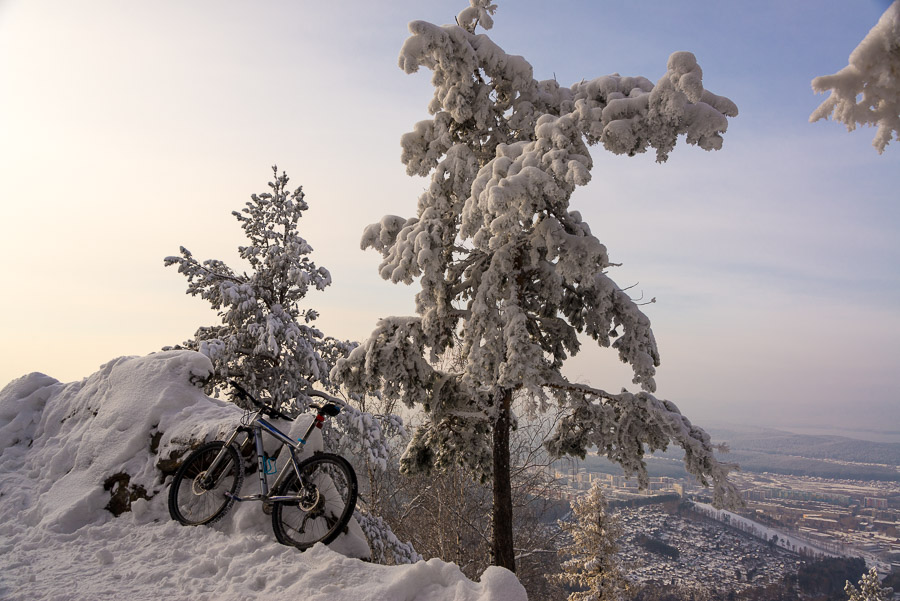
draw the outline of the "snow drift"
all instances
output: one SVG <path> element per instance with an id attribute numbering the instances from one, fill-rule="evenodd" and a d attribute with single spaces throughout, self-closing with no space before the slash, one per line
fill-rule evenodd
<path id="1" fill-rule="evenodd" d="M 36 372 L 13 381 L 0 392 L 0 599 L 29 599 L 245 599 L 262 593 L 274 599 L 297 598 L 343 600 L 387 599 L 522 600 L 526 593 L 511 572 L 489 567 L 478 584 L 466 579 L 455 565 L 436 560 L 393 568 L 359 561 L 370 552 L 360 529 L 354 522 L 349 532 L 327 547 L 319 545 L 304 553 L 275 542 L 270 522 L 256 503 L 240 504 L 214 528 L 185 528 L 169 519 L 165 492 L 176 463 L 193 442 L 217 438 L 234 427 L 241 414 L 233 405 L 207 397 L 195 383 L 212 371 L 207 357 L 185 350 L 112 360 L 82 382 L 64 384 Z M 309 443 L 307 452 L 321 448 L 321 439 Z M 302 416 L 292 427 L 300 431 L 305 425 Z M 253 487 L 256 482 L 248 478 L 244 485 Z"/>

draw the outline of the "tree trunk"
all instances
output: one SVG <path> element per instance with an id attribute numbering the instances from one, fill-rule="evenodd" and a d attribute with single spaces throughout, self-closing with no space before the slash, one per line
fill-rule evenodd
<path id="1" fill-rule="evenodd" d="M 512 498 L 510 476 L 510 451 L 509 446 L 512 391 L 507 390 L 501 400 L 499 416 L 493 432 L 493 489 L 492 544 L 493 564 L 515 572 L 515 559 L 514 548 Z"/>

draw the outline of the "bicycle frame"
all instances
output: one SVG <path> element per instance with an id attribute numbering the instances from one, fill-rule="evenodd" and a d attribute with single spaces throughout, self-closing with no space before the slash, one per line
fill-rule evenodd
<path id="1" fill-rule="evenodd" d="M 279 474 L 270 490 L 265 466 L 265 452 L 263 446 L 263 433 L 268 434 L 281 442 L 288 448 L 290 455 L 290 463 L 300 482 L 304 485 L 304 480 L 299 469 L 300 462 L 295 453 L 303 448 L 315 428 L 325 420 L 322 413 L 318 412 L 306 431 L 303 437 L 296 441 L 262 417 L 263 410 L 258 410 L 253 415 L 248 425 L 239 425 L 225 442 L 224 446 L 207 470 L 207 474 L 214 474 L 226 453 L 225 449 L 234 443 L 240 433 L 245 432 L 249 435 L 242 446 L 247 445 L 252 438 L 257 461 L 260 490 L 259 494 L 241 496 L 225 493 L 231 498 L 239 502 L 250 501 L 262 501 L 268 503 L 301 500 L 296 496 L 270 496 L 269 491 L 278 487 L 289 472 L 286 468 Z"/>

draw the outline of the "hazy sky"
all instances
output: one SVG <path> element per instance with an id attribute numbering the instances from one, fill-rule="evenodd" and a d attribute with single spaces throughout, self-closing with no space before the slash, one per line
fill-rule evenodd
<path id="1" fill-rule="evenodd" d="M 331 269 L 335 284 L 308 297 L 326 334 L 363 340 L 381 316 L 411 314 L 414 289 L 383 282 L 376 273 L 380 255 L 358 250 L 363 227 L 387 214 L 412 215 L 425 181 L 407 177 L 399 158 L 399 137 L 427 115 L 430 72 L 406 76 L 395 62 L 411 19 L 447 24 L 464 5 L 460 0 L 187 2 L 0 0 L 0 197 L 2 204 L 0 324 L 0 384 L 36 370 L 66 382 L 83 378 L 114 357 L 151 352 L 187 339 L 199 325 L 213 325 L 217 318 L 203 301 L 185 296 L 186 280 L 162 261 L 184 244 L 199 259 L 218 258 L 237 266 L 236 249 L 245 239 L 230 211 L 240 209 L 251 193 L 265 191 L 275 163 L 303 187 L 311 207 L 300 225 L 318 263 Z M 808 116 L 824 98 L 811 93 L 810 79 L 837 71 L 888 5 L 884 0 L 721 2 L 566 0 L 500 0 L 491 37 L 505 50 L 529 59 L 539 80 L 555 77 L 563 84 L 615 72 L 658 80 L 672 51 L 692 50 L 703 68 L 705 86 L 740 106 L 718 153 L 680 144 L 662 166 L 650 156 L 616 157 L 594 147 L 593 182 L 576 192 L 572 202 L 621 266 L 610 273 L 619 284 L 658 302 L 647 307 L 662 355 L 657 390 L 695 420 L 831 424 L 900 429 L 900 143 L 893 142 L 880 157 L 871 146 L 872 128 L 849 133 L 835 122 L 808 123 Z M 633 384 L 613 352 L 586 345 L 566 371 L 611 391 Z"/>

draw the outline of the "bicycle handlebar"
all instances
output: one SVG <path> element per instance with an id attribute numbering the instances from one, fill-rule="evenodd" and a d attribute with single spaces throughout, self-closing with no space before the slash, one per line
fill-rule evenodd
<path id="1" fill-rule="evenodd" d="M 233 387 L 240 398 L 249 400 L 261 410 L 271 417 L 283 419 L 288 421 L 292 421 L 296 418 L 291 417 L 264 403 L 258 400 L 239 384 L 232 380 L 228 380 L 228 383 Z"/>

